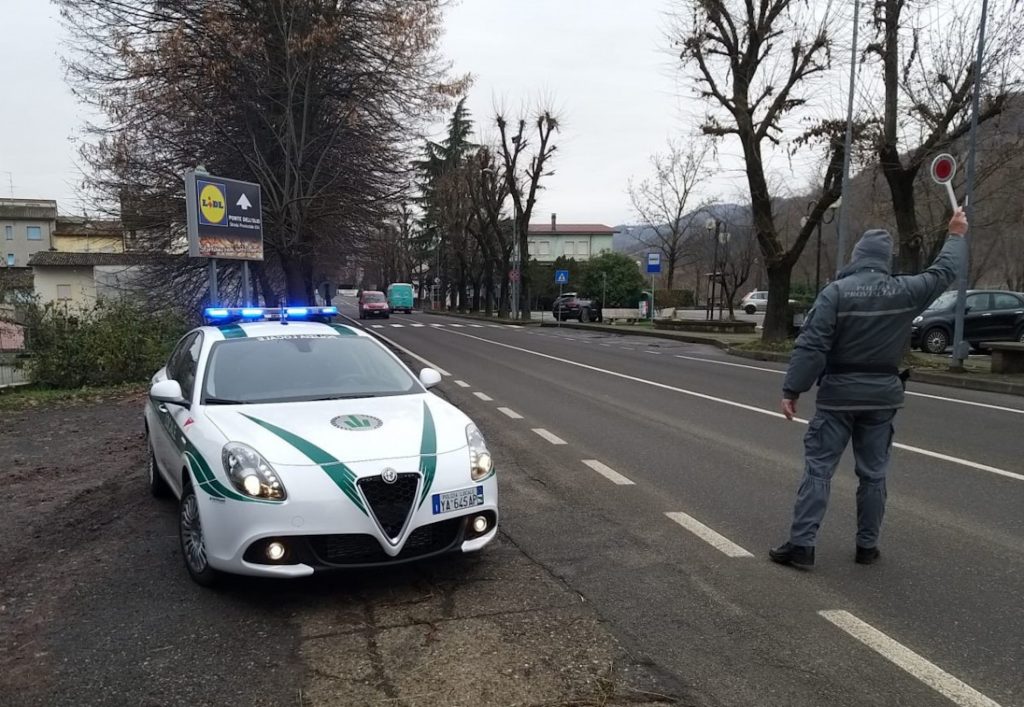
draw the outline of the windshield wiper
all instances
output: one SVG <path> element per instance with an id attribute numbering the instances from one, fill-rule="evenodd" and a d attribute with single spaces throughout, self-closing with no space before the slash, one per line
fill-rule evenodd
<path id="1" fill-rule="evenodd" d="M 213 397 L 206 397 L 203 404 L 216 405 L 237 405 L 248 404 L 248 401 L 244 401 L 221 398 Z"/>
<path id="2" fill-rule="evenodd" d="M 328 396 L 310 399 L 310 401 L 324 401 L 333 400 L 350 399 L 373 398 L 378 396 L 375 394 L 343 394 L 339 395 Z"/>

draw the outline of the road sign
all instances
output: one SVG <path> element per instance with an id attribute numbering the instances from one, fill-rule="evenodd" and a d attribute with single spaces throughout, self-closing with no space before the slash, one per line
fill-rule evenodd
<path id="1" fill-rule="evenodd" d="M 332 304 L 332 300 L 336 296 L 338 288 L 333 282 L 325 281 L 319 284 L 317 289 L 325 304 Z"/>
<path id="2" fill-rule="evenodd" d="M 931 175 L 933 180 L 938 184 L 945 186 L 951 205 L 954 211 L 959 208 L 952 185 L 952 181 L 957 171 L 957 164 L 955 158 L 948 154 L 944 153 L 935 157 L 931 164 Z"/>
<path id="3" fill-rule="evenodd" d="M 261 194 L 259 185 L 189 170 L 185 175 L 187 230 L 189 242 L 189 253 L 191 257 L 225 258 L 247 260 L 263 260 L 263 248 Z"/>
<path id="4" fill-rule="evenodd" d="M 647 274 L 657 274 L 661 272 L 661 255 L 658 253 L 649 253 L 647 256 Z"/>
<path id="5" fill-rule="evenodd" d="M 569 270 L 555 270 L 555 283 L 561 285 L 568 284 L 569 280 Z"/>
<path id="6" fill-rule="evenodd" d="M 510 271 L 509 276 L 511 282 L 518 282 L 520 279 L 520 271 L 514 269 Z"/>

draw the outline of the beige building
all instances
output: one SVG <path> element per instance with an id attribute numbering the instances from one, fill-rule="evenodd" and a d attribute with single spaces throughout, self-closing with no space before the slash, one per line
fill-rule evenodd
<path id="1" fill-rule="evenodd" d="M 541 262 L 554 262 L 559 256 L 581 261 L 585 261 L 602 253 L 612 251 L 615 230 L 602 224 L 557 224 L 556 214 L 552 214 L 550 224 L 530 224 L 528 234 L 529 258 Z"/>
<path id="2" fill-rule="evenodd" d="M 155 263 L 155 255 L 143 253 L 78 253 L 54 251 L 44 251 L 35 254 L 29 263 L 33 270 L 35 292 L 41 303 L 55 302 L 65 304 L 70 308 L 91 308 L 98 299 L 119 297 L 131 293 L 133 285 L 143 273 L 144 266 Z"/>
<path id="3" fill-rule="evenodd" d="M 53 249 L 64 252 L 85 253 L 125 253 L 125 236 L 120 221 L 112 219 L 91 219 L 83 217 L 58 217 L 52 236 Z"/>
<path id="4" fill-rule="evenodd" d="M 0 250 L 0 267 L 25 267 L 33 253 L 48 250 L 53 246 L 52 237 L 57 218 L 57 203 L 53 200 L 2 198 L 0 202 L 0 242 L 3 246 Z"/>

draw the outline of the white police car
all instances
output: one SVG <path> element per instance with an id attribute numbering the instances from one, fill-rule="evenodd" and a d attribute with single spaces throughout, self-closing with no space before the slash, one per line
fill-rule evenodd
<path id="1" fill-rule="evenodd" d="M 350 327 L 302 319 L 337 313 L 334 307 L 281 309 L 207 309 L 207 316 L 222 323 L 196 328 L 178 342 L 165 367 L 154 376 L 144 414 L 149 450 L 149 483 L 155 496 L 171 493 L 179 499 L 179 531 L 184 562 L 193 579 L 204 586 L 213 583 L 220 572 L 281 577 L 305 576 L 322 569 L 384 565 L 449 553 L 479 551 L 495 537 L 498 516 L 496 479 L 491 457 L 479 429 L 461 411 L 426 390 L 441 381 L 439 372 L 424 368 L 418 378 L 395 356 L 368 334 Z"/>

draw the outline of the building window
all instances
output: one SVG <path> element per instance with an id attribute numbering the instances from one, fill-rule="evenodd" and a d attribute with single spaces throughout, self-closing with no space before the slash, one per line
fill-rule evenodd
<path id="1" fill-rule="evenodd" d="M 4 226 L 5 234 L 5 238 L 8 242 L 13 240 L 13 226 L 9 225 Z"/>
<path id="2" fill-rule="evenodd" d="M 575 255 L 575 243 L 571 241 L 566 241 L 563 245 L 563 255 L 570 256 Z"/>
<path id="3" fill-rule="evenodd" d="M 57 300 L 71 300 L 71 285 L 67 284 L 57 284 Z"/>
<path id="4" fill-rule="evenodd" d="M 15 255 L 9 252 L 6 257 L 6 264 L 11 267 L 15 266 Z"/>
<path id="5" fill-rule="evenodd" d="M 538 244 L 538 255 L 550 255 L 550 241 L 540 241 Z"/>
<path id="6" fill-rule="evenodd" d="M 577 250 L 578 254 L 584 256 L 590 256 L 590 241 L 579 241 L 578 243 Z"/>
<path id="7" fill-rule="evenodd" d="M 528 241 L 528 255 L 536 255 L 537 246 L 536 242 L 532 241 Z"/>
<path id="8" fill-rule="evenodd" d="M 41 227 L 37 226 L 26 226 L 27 240 L 42 240 Z"/>

